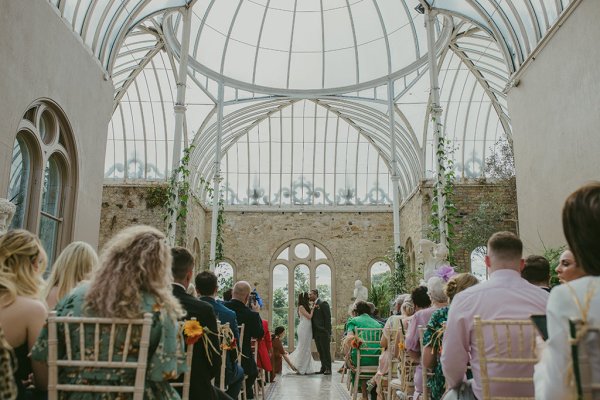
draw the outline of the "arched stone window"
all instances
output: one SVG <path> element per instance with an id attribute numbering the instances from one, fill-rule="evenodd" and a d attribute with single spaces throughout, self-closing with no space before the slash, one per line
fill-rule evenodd
<path id="1" fill-rule="evenodd" d="M 223 291 L 230 288 L 233 288 L 233 284 L 235 283 L 235 270 L 233 264 L 227 260 L 223 260 L 216 265 L 214 272 L 217 276 L 218 288 L 218 293 L 219 297 L 222 297 Z"/>
<path id="2" fill-rule="evenodd" d="M 333 270 L 333 260 L 328 251 L 321 245 L 309 239 L 297 239 L 288 242 L 281 246 L 275 253 L 271 262 L 271 295 L 270 318 L 273 330 L 278 326 L 283 326 L 289 335 L 282 341 L 292 351 L 297 338 L 296 331 L 299 321 L 297 311 L 297 298 L 299 293 L 308 291 L 315 288 L 319 291 L 319 297 L 330 304 L 332 317 L 335 313 Z"/>
<path id="3" fill-rule="evenodd" d="M 372 263 L 370 267 L 370 275 L 369 273 L 370 281 L 370 286 L 377 286 L 381 285 L 384 281 L 390 277 L 392 269 L 390 265 L 385 261 L 381 260 L 377 260 Z"/>
<path id="4" fill-rule="evenodd" d="M 38 234 L 48 256 L 50 267 L 57 255 L 72 239 L 72 226 L 74 210 L 74 197 L 77 181 L 77 157 L 71 128 L 62 110 L 50 100 L 38 100 L 30 106 L 19 124 L 13 148 L 8 198 L 18 206 L 10 228 L 23 228 Z"/>
<path id="5" fill-rule="evenodd" d="M 477 277 L 480 281 L 484 281 L 488 279 L 488 272 L 485 263 L 485 257 L 487 250 L 486 246 L 479 246 L 472 251 L 470 256 L 471 266 L 471 273 Z"/>

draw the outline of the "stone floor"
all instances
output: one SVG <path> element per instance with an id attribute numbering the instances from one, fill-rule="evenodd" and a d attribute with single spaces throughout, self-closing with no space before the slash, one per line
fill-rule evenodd
<path id="1" fill-rule="evenodd" d="M 341 366 L 341 362 L 338 362 L 333 365 L 334 370 L 333 374 L 329 376 L 325 376 L 320 374 L 306 375 L 290 375 L 278 376 L 275 383 L 269 385 L 266 391 L 266 400 L 349 400 L 350 396 L 346 388 L 346 384 L 340 382 L 341 376 L 336 371 Z"/>

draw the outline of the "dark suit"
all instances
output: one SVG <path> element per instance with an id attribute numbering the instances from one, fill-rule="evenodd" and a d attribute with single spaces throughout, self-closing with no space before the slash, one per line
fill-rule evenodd
<path id="1" fill-rule="evenodd" d="M 264 337 L 264 331 L 262 321 L 259 314 L 253 311 L 240 301 L 233 299 L 223 304 L 228 308 L 235 312 L 238 326 L 244 325 L 244 331 L 242 351 L 242 367 L 247 378 L 246 383 L 246 392 L 249 399 L 254 398 L 253 389 L 253 385 L 258 375 L 258 370 L 251 351 L 251 338 L 260 339 Z"/>
<path id="2" fill-rule="evenodd" d="M 237 361 L 237 351 L 228 351 L 227 363 L 225 373 L 225 384 L 227 385 L 227 389 L 226 393 L 233 398 L 237 399 L 243 383 L 244 373 Z M 236 316 L 235 312 L 226 307 L 221 303 L 216 301 L 214 298 L 207 296 L 199 298 L 212 306 L 218 318 L 222 324 L 228 323 L 238 343 L 239 343 L 239 333 Z M 220 382 L 220 376 L 218 376 L 217 382 Z"/>
<path id="3" fill-rule="evenodd" d="M 220 354 L 208 346 L 212 365 L 209 363 L 205 347 L 199 341 L 194 347 L 190 385 L 190 399 L 216 399 L 220 398 L 210 381 L 220 373 L 221 361 Z M 186 293 L 185 289 L 181 285 L 173 284 L 173 295 L 177 298 L 187 314 L 184 319 L 188 319 L 195 318 L 202 326 L 207 328 L 212 332 L 217 333 L 217 321 L 213 308 L 208 303 L 201 301 Z M 209 334 L 209 337 L 215 349 L 220 349 L 218 335 Z"/>
<path id="4" fill-rule="evenodd" d="M 331 362 L 330 343 L 332 330 L 331 323 L 331 315 L 329 303 L 320 299 L 317 299 L 311 322 L 312 322 L 312 331 L 313 335 L 321 363 L 321 372 L 327 371 L 331 371 Z"/>

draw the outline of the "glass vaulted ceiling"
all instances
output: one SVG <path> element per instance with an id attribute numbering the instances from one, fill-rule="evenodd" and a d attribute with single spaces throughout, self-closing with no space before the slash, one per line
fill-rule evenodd
<path id="1" fill-rule="evenodd" d="M 395 171 L 401 198 L 409 196 L 421 179 L 434 176 L 433 132 L 429 123 L 429 81 L 423 17 L 414 11 L 417 0 L 328 1 L 306 0 L 198 0 L 194 3 L 184 130 L 184 145 L 195 144 L 191 159 L 192 185 L 199 194 L 203 195 L 202 179 L 212 179 L 215 154 L 217 81 L 225 82 L 222 181 L 228 204 L 285 206 L 300 205 L 388 205 L 392 197 L 390 178 Z M 451 140 L 457 175 L 464 178 L 481 177 L 486 156 L 495 151 L 497 142 L 510 136 L 510 121 L 505 100 L 511 77 L 568 6 L 567 0 L 480 0 L 466 1 L 440 0 L 429 2 L 440 11 L 436 32 L 444 133 Z M 167 179 L 171 163 L 174 125 L 174 104 L 182 18 L 169 8 L 170 16 L 154 12 L 129 29 L 114 52 L 114 62 L 107 67 L 115 84 L 115 110 L 109 129 L 105 177 L 118 180 Z M 387 81 L 393 80 L 395 124 L 393 131 L 398 157 L 397 170 L 392 172 Z M 84 0 L 67 0 L 61 10 L 67 10 L 69 1 L 80 5 L 72 15 L 82 15 Z M 73 19 L 73 27 L 78 26 L 80 17 Z M 106 8 L 117 1 L 104 1 Z"/>

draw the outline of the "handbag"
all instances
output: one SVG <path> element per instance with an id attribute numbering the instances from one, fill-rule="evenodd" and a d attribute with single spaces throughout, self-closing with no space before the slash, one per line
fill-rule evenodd
<path id="1" fill-rule="evenodd" d="M 460 387 L 453 389 L 449 390 L 442 398 L 442 400 L 477 400 L 473 392 L 471 385 L 471 381 L 467 381 L 462 383 Z"/>

